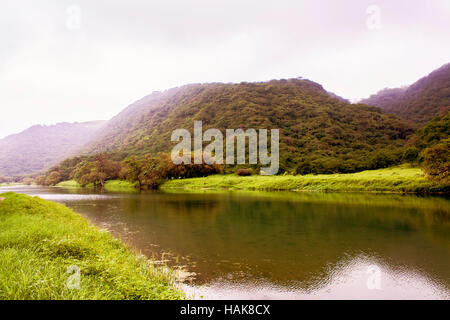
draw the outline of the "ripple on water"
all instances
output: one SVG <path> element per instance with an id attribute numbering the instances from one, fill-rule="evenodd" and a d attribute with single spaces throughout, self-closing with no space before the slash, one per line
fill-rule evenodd
<path id="1" fill-rule="evenodd" d="M 301 284 L 293 284 L 289 287 L 277 285 L 264 280 L 247 282 L 240 281 L 237 283 L 232 281 L 222 280 L 207 285 L 197 286 L 186 284 L 181 285 L 189 297 L 196 299 L 235 299 L 240 300 L 253 299 L 258 300 L 271 299 L 275 300 L 284 299 L 289 300 L 334 299 L 347 299 L 356 300 L 375 299 L 392 300 L 396 299 L 423 300 L 431 299 L 450 300 L 450 292 L 445 286 L 435 280 L 410 270 L 403 270 L 393 269 L 388 266 L 373 260 L 359 257 L 339 263 L 333 268 L 329 270 L 329 276 L 317 282 L 311 287 L 307 289 L 301 288 Z M 379 283 L 373 277 L 377 272 L 379 276 Z"/>

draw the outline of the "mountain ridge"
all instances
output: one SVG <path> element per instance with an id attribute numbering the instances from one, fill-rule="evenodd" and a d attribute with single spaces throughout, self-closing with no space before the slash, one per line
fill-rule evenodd
<path id="1" fill-rule="evenodd" d="M 92 134 L 106 122 L 101 120 L 96 121 L 82 122 L 73 122 L 75 123 L 63 122 L 52 125 L 34 125 L 21 132 L 9 135 L 0 140 L 0 176 L 18 176 L 35 173 L 46 169 L 60 161 L 77 153 L 82 146 L 91 138 Z"/>
<path id="2" fill-rule="evenodd" d="M 191 84 L 166 90 L 162 92 L 155 92 L 136 101 L 106 123 L 88 144 L 83 148 L 84 154 L 95 154 L 101 152 L 110 152 L 121 153 L 123 157 L 130 155 L 143 155 L 147 153 L 169 152 L 173 144 L 170 140 L 171 131 L 182 127 L 192 131 L 194 120 L 202 120 L 204 129 L 215 128 L 222 130 L 229 128 L 234 129 L 262 128 L 269 129 L 279 128 L 281 132 L 280 148 L 285 168 L 293 168 L 297 163 L 319 161 L 321 166 L 327 166 L 326 161 L 339 159 L 351 166 L 372 152 L 383 148 L 392 149 L 402 146 L 408 135 L 412 133 L 412 129 L 403 121 L 394 116 L 384 114 L 379 108 L 358 104 L 349 104 L 346 100 L 328 92 L 319 84 L 309 80 L 296 78 L 258 82 Z"/>
<path id="3" fill-rule="evenodd" d="M 359 101 L 362 103 L 378 107 L 389 113 L 395 114 L 419 127 L 430 121 L 433 117 L 444 114 L 450 109 L 450 63 L 447 63 L 408 86 L 401 88 L 386 88 L 373 95 L 366 99 Z"/>

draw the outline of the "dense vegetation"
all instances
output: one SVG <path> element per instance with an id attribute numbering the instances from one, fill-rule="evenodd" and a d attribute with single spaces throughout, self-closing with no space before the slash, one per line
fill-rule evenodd
<path id="1" fill-rule="evenodd" d="M 424 169 L 425 171 L 431 179 L 440 183 L 449 184 L 450 182 L 450 139 L 446 139 L 438 144 L 432 147 L 425 149 L 424 156 Z"/>
<path id="2" fill-rule="evenodd" d="M 425 126 L 419 129 L 411 139 L 412 146 L 406 150 L 407 157 L 414 159 L 422 164 L 423 169 L 433 181 L 444 184 L 448 184 L 450 179 L 449 177 L 450 171 L 450 150 L 449 146 L 450 136 L 450 111 L 445 115 L 436 117 Z"/>
<path id="3" fill-rule="evenodd" d="M 430 120 L 435 116 L 445 113 L 450 107 L 450 64 L 446 64 L 408 87 L 395 89 L 385 89 L 360 102 L 381 108 L 387 112 L 395 114 L 414 123 L 415 127 L 423 126 L 426 122 Z"/>
<path id="4" fill-rule="evenodd" d="M 423 127 L 417 130 L 416 134 L 411 137 L 412 145 L 416 148 L 421 151 L 429 147 L 431 147 L 450 137 L 450 110 L 447 114 L 440 116 L 435 117 L 430 121 Z"/>
<path id="5" fill-rule="evenodd" d="M 76 123 L 61 123 L 50 126 L 46 126 L 36 125 L 20 133 L 12 135 L 0 140 L 0 176 L 7 177 L 19 176 L 34 173 L 46 169 L 64 159 L 76 153 L 79 148 L 87 142 L 103 123 L 102 121 L 94 121 L 96 122 Z M 7 178 L 2 179 L 7 180 Z"/>
<path id="6" fill-rule="evenodd" d="M 1 195 L 0 204 L 0 273 L 0 299 L 162 299 L 179 299 L 184 297 L 183 293 L 175 287 L 172 279 L 173 273 L 168 269 L 159 269 L 142 256 L 137 256 L 118 240 L 114 239 L 109 233 L 100 231 L 91 225 L 86 220 L 63 205 L 24 195 L 7 193 Z M 75 270 L 71 266 L 77 266 L 80 272 L 79 287 L 68 286 L 77 284 L 69 279 Z"/>
<path id="7" fill-rule="evenodd" d="M 94 155 L 100 151 L 112 152 L 120 155 L 122 159 L 132 155 L 142 156 L 164 152 L 169 152 L 174 145 L 170 140 L 173 129 L 182 128 L 192 130 L 194 120 L 203 120 L 203 130 L 214 127 L 224 132 L 226 128 L 241 129 L 255 128 L 280 129 L 280 162 L 281 172 L 312 173 L 356 172 L 366 169 L 375 169 L 402 162 L 403 148 L 407 137 L 414 132 L 409 126 L 394 116 L 386 115 L 377 108 L 361 105 L 352 105 L 329 94 L 320 85 L 307 80 L 292 79 L 257 83 L 223 84 L 204 84 L 190 85 L 152 94 L 131 105 L 110 121 L 85 150 Z"/>
<path id="8" fill-rule="evenodd" d="M 191 85 L 148 96 L 132 105 L 110 121 L 87 148 L 91 155 L 85 155 L 65 160 L 37 179 L 38 184 L 55 185 L 62 181 L 73 180 L 82 185 L 92 185 L 104 189 L 105 181 L 115 179 L 125 179 L 141 188 L 155 188 L 167 179 L 205 176 L 220 172 L 244 175 L 249 166 L 218 166 L 194 165 L 174 166 L 166 152 L 174 146 L 170 139 L 171 131 L 177 128 L 192 129 L 193 120 L 203 120 L 203 130 L 216 127 L 223 131 L 227 128 L 280 128 L 280 173 L 297 174 L 320 174 L 349 173 L 372 169 L 384 168 L 406 162 L 424 166 L 425 173 L 434 180 L 448 177 L 445 173 L 438 173 L 434 170 L 446 170 L 446 154 L 441 152 L 440 165 L 431 164 L 438 149 L 431 153 L 428 149 L 448 138 L 449 128 L 449 114 L 437 117 L 414 134 L 412 129 L 396 117 L 387 115 L 378 109 L 364 105 L 351 105 L 332 96 L 317 84 L 306 80 L 292 79 L 259 83 Z M 109 152 L 100 154 L 96 151 L 105 149 Z M 254 167 L 250 172 L 257 172 Z"/>
<path id="9" fill-rule="evenodd" d="M 85 186 L 89 185 L 104 191 L 108 180 L 123 179 L 130 182 L 140 189 L 152 189 L 157 188 L 165 179 L 182 178 L 201 177 L 222 172 L 222 166 L 214 164 L 213 165 L 203 164 L 187 164 L 175 165 L 171 160 L 169 155 L 162 153 L 155 155 L 147 155 L 142 157 L 134 156 L 127 157 L 123 161 L 119 161 L 115 157 L 105 153 L 101 153 L 93 156 L 85 156 L 68 159 L 53 168 L 45 175 L 38 176 L 36 179 L 37 184 L 50 186 L 59 184 L 61 186 L 69 186 L 60 182 L 72 180 L 79 186 Z"/>
<path id="10" fill-rule="evenodd" d="M 204 131 L 210 128 L 217 128 L 224 133 L 227 128 L 239 129 L 280 128 L 280 174 L 288 173 L 292 175 L 350 173 L 377 169 L 405 163 L 421 165 L 430 179 L 444 181 L 448 176 L 448 154 L 444 152 L 449 131 L 449 114 L 444 112 L 447 101 L 447 77 L 449 68 L 448 64 L 407 88 L 386 90 L 377 97 L 389 112 L 398 112 L 397 101 L 411 98 L 428 106 L 413 104 L 425 116 L 421 121 L 427 119 L 440 110 L 441 114 L 414 133 L 413 126 L 395 116 L 386 114 L 378 108 L 360 104 L 353 104 L 324 90 L 319 84 L 306 80 L 294 79 L 254 83 L 226 84 L 196 84 L 154 93 L 134 103 L 103 126 L 85 147 L 83 155 L 68 159 L 53 167 L 43 175 L 36 178 L 38 184 L 55 185 L 63 181 L 72 180 L 83 186 L 90 185 L 104 189 L 107 180 L 123 179 L 140 188 L 155 188 L 167 179 L 201 177 L 220 172 L 244 175 L 259 171 L 258 166 L 240 165 L 209 166 L 205 164 L 174 166 L 167 154 L 175 144 L 170 140 L 172 131 L 178 128 L 185 128 L 193 132 L 193 120 L 202 120 Z M 24 179 L 24 183 L 31 183 L 31 179 Z M 406 113 L 414 115 L 414 110 Z M 6 183 L 12 179 L 3 179 Z"/>

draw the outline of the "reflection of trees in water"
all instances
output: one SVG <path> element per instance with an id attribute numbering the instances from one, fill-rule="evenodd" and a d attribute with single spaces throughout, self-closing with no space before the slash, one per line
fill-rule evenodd
<path id="1" fill-rule="evenodd" d="M 259 193 L 258 197 L 251 193 L 179 194 L 156 193 L 131 195 L 104 201 L 95 201 L 91 209 L 98 220 L 108 221 L 120 227 L 121 223 L 137 233 L 129 233 L 128 237 L 135 247 L 159 259 L 162 252 L 169 252 L 167 258 L 183 257 L 180 264 L 189 263 L 191 270 L 198 272 L 198 283 L 216 279 L 233 277 L 239 279 L 267 279 L 275 283 L 285 284 L 292 281 L 299 283 L 304 288 L 315 287 L 318 283 L 326 281 L 335 266 L 354 257 L 369 256 L 393 266 L 403 266 L 437 274 L 442 279 L 449 279 L 449 232 L 448 215 L 449 201 L 441 198 L 424 198 L 398 195 L 304 194 L 293 193 L 283 194 Z"/>

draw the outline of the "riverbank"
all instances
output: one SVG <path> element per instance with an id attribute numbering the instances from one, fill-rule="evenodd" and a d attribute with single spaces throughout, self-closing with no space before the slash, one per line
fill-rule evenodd
<path id="1" fill-rule="evenodd" d="M 278 176 L 264 176 L 256 175 L 248 176 L 226 175 L 215 175 L 201 178 L 179 179 L 170 180 L 164 183 L 161 187 L 163 189 L 183 189 L 187 190 L 206 189 L 253 190 L 279 191 L 283 190 L 290 191 L 335 192 L 390 192 L 409 193 L 448 192 L 450 188 L 447 186 L 438 185 L 428 180 L 424 175 L 421 169 L 407 166 L 401 166 L 397 167 L 366 171 L 349 174 L 330 174 L 295 176 L 290 175 Z"/>
<path id="2" fill-rule="evenodd" d="M 15 186 L 21 185 L 21 183 L 0 183 L 0 187 L 4 187 Z"/>
<path id="3" fill-rule="evenodd" d="M 9 192 L 0 195 L 0 278 L 0 299 L 153 299 L 184 299 L 184 293 L 175 287 L 173 274 L 170 270 L 157 268 L 146 258 L 136 255 L 120 241 L 114 238 L 107 232 L 99 230 L 82 217 L 63 205 L 24 195 Z M 76 270 L 80 270 L 80 281 L 78 286 Z"/>
<path id="4" fill-rule="evenodd" d="M 296 175 L 262 176 L 257 174 L 250 176 L 238 176 L 233 174 L 223 175 L 215 175 L 198 178 L 178 179 L 168 180 L 159 187 L 164 190 L 197 190 L 206 189 L 219 190 L 223 189 L 230 190 L 289 191 L 330 192 L 372 192 L 395 193 L 441 193 L 450 191 L 450 186 L 439 185 L 426 178 L 422 170 L 408 165 L 404 165 L 395 167 L 345 174 Z M 105 191 L 114 192 L 138 192 L 137 184 L 122 180 L 111 180 L 105 182 Z M 83 188 L 75 180 L 60 182 L 57 187 L 74 188 Z M 92 185 L 88 185 L 84 188 L 92 188 Z"/>
<path id="5" fill-rule="evenodd" d="M 116 192 L 133 192 L 138 191 L 137 188 L 137 183 L 133 183 L 123 180 L 110 180 L 105 182 L 105 191 Z M 65 181 L 61 182 L 56 185 L 57 187 L 74 188 L 83 188 L 83 187 L 82 185 L 78 183 L 74 180 L 68 180 L 70 181 Z M 84 188 L 93 188 L 93 184 L 89 184 L 85 186 L 84 187 Z"/>

